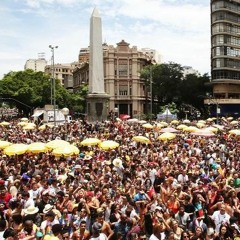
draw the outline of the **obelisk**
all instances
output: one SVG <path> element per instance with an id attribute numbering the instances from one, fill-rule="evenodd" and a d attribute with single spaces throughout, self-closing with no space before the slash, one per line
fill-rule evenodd
<path id="1" fill-rule="evenodd" d="M 106 120 L 108 115 L 108 107 L 109 95 L 105 93 L 104 80 L 103 56 L 102 35 L 102 23 L 100 15 L 96 7 L 94 9 L 90 19 L 90 42 L 89 55 L 90 53 L 89 62 L 89 92 L 87 96 L 87 119 L 91 122 Z"/>

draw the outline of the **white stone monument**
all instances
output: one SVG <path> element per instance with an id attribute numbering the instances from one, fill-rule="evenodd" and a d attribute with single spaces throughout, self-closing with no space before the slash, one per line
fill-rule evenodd
<path id="1" fill-rule="evenodd" d="M 100 15 L 97 9 L 95 8 L 91 16 L 90 21 L 90 47 L 89 70 L 89 92 L 87 98 L 87 117 L 90 122 L 106 120 L 108 115 L 108 107 L 109 95 L 105 93 L 104 82 L 103 54 L 102 37 L 102 23 Z"/>

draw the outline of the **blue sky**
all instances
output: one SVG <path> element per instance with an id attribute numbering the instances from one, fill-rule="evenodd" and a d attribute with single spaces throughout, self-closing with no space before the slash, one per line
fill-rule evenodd
<path id="1" fill-rule="evenodd" d="M 145 47 L 156 49 L 159 53 L 163 62 L 167 62 L 172 61 L 184 65 L 190 66 L 202 73 L 210 73 L 210 9 L 209 0 L 113 0 L 0 0 L 0 47 L 1 51 L 0 58 L 0 79 L 11 70 L 15 71 L 22 70 L 27 59 L 37 58 L 39 53 L 45 52 L 46 61 L 50 61 L 51 53 L 48 47 L 50 44 L 60 46 L 55 52 L 55 63 L 66 63 L 77 61 L 79 50 L 89 45 L 89 29 L 90 17 L 94 7 L 97 7 L 102 19 L 103 41 L 110 45 L 115 45 L 123 39 L 132 46 L 136 46 L 140 49 Z"/>

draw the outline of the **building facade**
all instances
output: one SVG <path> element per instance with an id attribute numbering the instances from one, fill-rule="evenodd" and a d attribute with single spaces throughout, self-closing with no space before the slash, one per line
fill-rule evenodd
<path id="1" fill-rule="evenodd" d="M 53 72 L 54 74 L 54 78 L 59 80 L 62 85 L 67 89 L 70 91 L 72 91 L 73 87 L 73 70 L 80 64 L 77 62 L 72 62 L 74 63 L 66 64 L 54 64 L 54 69 L 53 71 L 52 65 L 47 65 L 45 68 L 45 73 L 51 76 L 52 78 Z"/>
<path id="2" fill-rule="evenodd" d="M 31 69 L 36 72 L 40 72 L 38 71 L 44 72 L 45 70 L 46 64 L 47 66 L 47 62 L 44 58 L 41 58 L 37 59 L 28 59 L 25 64 L 24 67 L 25 71 L 27 69 Z"/>
<path id="3" fill-rule="evenodd" d="M 138 50 L 136 46 L 130 47 L 128 43 L 123 40 L 115 47 L 111 45 L 103 44 L 104 77 L 105 83 L 105 92 L 111 97 L 107 106 L 109 111 L 118 111 L 117 114 L 127 114 L 133 117 L 138 117 L 147 110 L 150 100 L 147 94 L 146 84 L 144 80 L 140 78 L 140 72 L 148 63 L 150 57 L 142 51 Z M 81 84 L 88 84 L 89 76 L 88 70 L 89 48 L 84 48 L 80 50 L 79 57 L 79 65 L 73 72 L 73 90 L 76 91 Z"/>
<path id="4" fill-rule="evenodd" d="M 213 87 L 213 92 L 212 97 L 205 100 L 205 104 L 212 104 L 217 107 L 216 111 L 220 114 L 224 115 L 227 114 L 237 114 L 239 110 L 240 98 L 240 0 L 211 0 L 211 79 L 211 83 Z"/>

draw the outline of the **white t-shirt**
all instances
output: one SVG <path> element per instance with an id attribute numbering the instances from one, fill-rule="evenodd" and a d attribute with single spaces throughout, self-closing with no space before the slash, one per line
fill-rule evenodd
<path id="1" fill-rule="evenodd" d="M 212 218 L 214 222 L 216 227 L 215 229 L 218 234 L 220 227 L 222 223 L 227 223 L 229 224 L 230 215 L 226 213 L 225 214 L 221 214 L 220 211 L 220 210 L 216 211 L 215 211 L 212 216 Z"/>
<path id="2" fill-rule="evenodd" d="M 107 240 L 108 239 L 106 235 L 103 233 L 99 233 L 101 234 L 97 237 L 91 237 L 90 240 Z"/>

